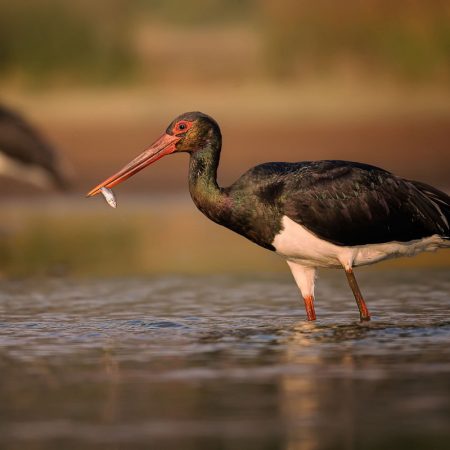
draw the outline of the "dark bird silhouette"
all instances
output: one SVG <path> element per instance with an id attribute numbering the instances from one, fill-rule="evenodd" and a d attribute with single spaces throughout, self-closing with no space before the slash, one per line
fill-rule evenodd
<path id="1" fill-rule="evenodd" d="M 304 299 L 308 320 L 315 320 L 314 299 L 314 281 L 317 268 L 343 268 L 358 305 L 361 320 L 370 320 L 370 315 L 353 273 L 353 267 L 401 256 L 411 256 L 423 251 L 430 251 L 450 246 L 450 196 L 424 183 L 402 179 L 383 169 L 362 163 L 334 160 L 300 162 L 296 163 L 272 162 L 259 165 L 251 169 L 229 187 L 218 187 L 217 172 L 221 148 L 221 133 L 218 125 L 211 117 L 199 112 L 190 112 L 177 117 L 158 140 L 121 170 L 91 190 L 87 195 L 92 196 L 100 192 L 101 187 L 111 188 L 166 155 L 178 152 L 190 153 L 189 188 L 194 204 L 211 220 L 236 232 L 268 250 L 274 251 L 286 259 Z"/>
<path id="2" fill-rule="evenodd" d="M 16 112 L 0 104 L 0 174 L 12 178 L 29 183 L 42 188 L 55 187 L 59 189 L 66 189 L 68 185 L 67 178 L 61 166 L 60 161 L 54 149 L 41 134 L 20 115 Z"/>

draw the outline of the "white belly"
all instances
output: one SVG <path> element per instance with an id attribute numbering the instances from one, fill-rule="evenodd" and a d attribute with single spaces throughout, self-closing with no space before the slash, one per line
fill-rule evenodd
<path id="1" fill-rule="evenodd" d="M 275 238 L 272 244 L 275 248 L 277 253 L 290 260 L 307 267 L 326 267 L 331 268 L 348 267 L 371 264 L 385 259 L 404 256 L 412 256 L 423 251 L 434 251 L 441 247 L 450 247 L 450 242 L 443 239 L 437 234 L 424 239 L 405 242 L 395 242 L 346 247 L 347 246 L 339 246 L 319 238 L 302 226 L 285 216 L 282 220 L 283 228 Z"/>

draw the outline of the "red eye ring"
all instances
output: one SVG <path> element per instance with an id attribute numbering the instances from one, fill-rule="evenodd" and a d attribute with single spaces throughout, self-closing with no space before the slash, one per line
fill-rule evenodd
<path id="1" fill-rule="evenodd" d="M 181 121 L 180 121 L 174 125 L 173 132 L 176 134 L 180 133 L 184 133 L 190 129 L 192 125 L 192 123 L 188 121 L 183 120 Z"/>

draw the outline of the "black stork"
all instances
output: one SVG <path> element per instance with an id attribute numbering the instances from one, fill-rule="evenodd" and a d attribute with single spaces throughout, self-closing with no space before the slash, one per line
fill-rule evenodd
<path id="1" fill-rule="evenodd" d="M 18 113 L 0 104 L 0 174 L 23 181 L 43 188 L 54 187 L 61 189 L 67 188 L 67 179 L 56 153 L 52 147 L 37 130 Z"/>
<path id="2" fill-rule="evenodd" d="M 216 181 L 221 149 L 221 131 L 215 120 L 201 112 L 188 112 L 177 117 L 157 141 L 123 168 L 90 191 L 87 196 L 97 195 L 103 187 L 110 189 L 166 155 L 179 152 L 190 153 L 189 180 L 190 194 L 197 207 L 211 220 L 236 232 L 257 244 L 280 255 L 286 259 L 303 297 L 308 320 L 315 320 L 314 299 L 314 281 L 317 268 L 343 268 L 356 300 L 361 320 L 370 320 L 370 315 L 354 275 L 353 267 L 377 262 L 389 258 L 414 255 L 422 251 L 429 251 L 450 246 L 450 196 L 424 183 L 402 179 L 385 170 L 363 163 L 334 160 L 312 161 L 294 163 L 272 162 L 259 165 L 251 169 L 229 187 L 220 187 Z"/>

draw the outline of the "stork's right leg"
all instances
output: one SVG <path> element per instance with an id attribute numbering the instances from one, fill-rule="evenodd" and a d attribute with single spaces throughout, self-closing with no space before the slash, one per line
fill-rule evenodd
<path id="1" fill-rule="evenodd" d="M 315 268 L 307 267 L 301 265 L 292 261 L 286 260 L 291 270 L 295 280 L 300 290 L 304 300 L 307 317 L 308 321 L 316 320 L 316 316 L 314 306 L 314 290 L 315 272 Z"/>
<path id="2" fill-rule="evenodd" d="M 347 277 L 348 282 L 353 292 L 360 314 L 360 321 L 370 321 L 370 314 L 355 277 L 353 271 L 351 267 L 345 267 L 345 270 Z"/>

